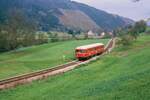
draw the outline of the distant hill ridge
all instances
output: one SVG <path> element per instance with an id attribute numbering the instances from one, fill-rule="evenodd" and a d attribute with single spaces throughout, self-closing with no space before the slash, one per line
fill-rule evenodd
<path id="1" fill-rule="evenodd" d="M 21 9 L 28 17 L 28 18 L 32 19 L 37 22 L 41 30 L 46 31 L 50 30 L 65 31 L 69 29 L 79 30 L 82 31 L 86 31 L 90 30 L 98 32 L 104 30 L 112 30 L 118 27 L 120 27 L 128 25 L 133 23 L 134 22 L 130 19 L 126 18 L 116 15 L 110 14 L 104 11 L 100 10 L 97 9 L 84 4 L 75 2 L 70 0 L 0 0 L 0 21 L 7 19 L 6 14 L 10 9 L 15 8 Z"/>

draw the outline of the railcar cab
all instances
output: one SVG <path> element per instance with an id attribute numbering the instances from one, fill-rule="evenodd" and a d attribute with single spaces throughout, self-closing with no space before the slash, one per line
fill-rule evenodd
<path id="1" fill-rule="evenodd" d="M 77 59 L 82 60 L 86 60 L 84 59 L 88 58 L 88 50 L 86 49 L 76 49 L 76 55 Z"/>

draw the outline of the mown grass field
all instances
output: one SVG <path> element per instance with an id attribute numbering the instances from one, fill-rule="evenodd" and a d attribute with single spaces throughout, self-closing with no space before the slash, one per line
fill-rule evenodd
<path id="1" fill-rule="evenodd" d="M 76 48 L 78 46 L 93 43 L 101 42 L 105 44 L 106 44 L 108 40 L 106 39 L 100 39 L 102 40 L 96 39 L 98 40 L 78 40 L 62 42 L 52 43 L 42 45 L 38 46 L 28 47 L 30 48 L 24 48 L 9 52 L 0 54 L 0 79 L 1 79 L 14 76 L 17 75 L 26 73 L 38 70 L 45 68 L 53 67 L 57 65 L 62 64 L 64 63 L 72 60 L 75 59 L 74 54 L 74 48 Z M 63 56 L 65 56 L 65 60 L 64 58 Z"/>
<path id="2" fill-rule="evenodd" d="M 24 85 L 13 89 L 8 90 L 0 91 L 0 100 L 149 100 L 150 98 L 150 36 L 141 36 L 132 46 L 126 47 L 117 47 L 111 54 L 107 55 L 102 58 L 87 65 L 66 73 L 62 75 L 58 75 L 45 80 L 37 81 L 36 81 L 31 84 Z"/>

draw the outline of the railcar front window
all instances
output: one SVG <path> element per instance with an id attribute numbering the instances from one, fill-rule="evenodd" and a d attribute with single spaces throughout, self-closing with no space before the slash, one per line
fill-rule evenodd
<path id="1" fill-rule="evenodd" d="M 81 53 L 86 53 L 86 51 L 84 50 L 80 50 Z"/>
<path id="2" fill-rule="evenodd" d="M 77 53 L 86 53 L 86 51 L 84 50 L 76 50 Z"/>

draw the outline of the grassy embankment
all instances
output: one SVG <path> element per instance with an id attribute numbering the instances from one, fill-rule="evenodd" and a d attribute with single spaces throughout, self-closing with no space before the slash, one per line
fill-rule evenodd
<path id="1" fill-rule="evenodd" d="M 75 59 L 74 54 L 74 48 L 77 46 L 93 43 L 98 42 L 102 42 L 106 44 L 108 40 L 106 39 L 100 40 L 96 39 L 98 40 L 78 40 L 62 42 L 52 43 L 41 45 L 39 46 L 35 46 L 27 48 L 17 49 L 19 50 L 3 53 L 0 54 L 0 79 L 1 79 L 13 76 L 20 74 L 26 73 L 49 67 L 53 67 L 57 65 L 62 64 L 64 63 L 72 60 Z M 65 56 L 65 60 L 64 61 L 63 56 Z"/>
<path id="2" fill-rule="evenodd" d="M 87 65 L 64 74 L 53 77 L 46 80 L 36 81 L 31 84 L 24 85 L 13 89 L 2 91 L 0 93 L 0 99 L 3 100 L 120 100 L 118 99 L 125 100 L 149 100 L 150 96 L 150 36 L 141 36 L 133 45 L 129 47 L 118 47 L 110 54 L 105 56 L 99 60 L 98 60 Z"/>

